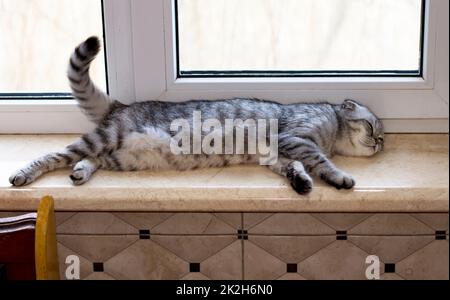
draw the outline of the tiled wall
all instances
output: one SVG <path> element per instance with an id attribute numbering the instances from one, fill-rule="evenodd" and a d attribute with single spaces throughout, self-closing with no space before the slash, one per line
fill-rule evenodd
<path id="1" fill-rule="evenodd" d="M 366 279 L 366 258 L 370 255 L 376 255 L 380 258 L 382 279 L 449 279 L 448 214 L 359 214 L 241 213 L 57 213 L 59 258 L 61 262 L 61 275 L 64 279 L 65 259 L 68 255 L 77 255 L 81 261 L 81 279 L 295 279 Z"/>

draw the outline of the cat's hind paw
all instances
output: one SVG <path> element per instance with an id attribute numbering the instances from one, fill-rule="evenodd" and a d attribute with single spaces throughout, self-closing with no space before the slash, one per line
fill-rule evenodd
<path id="1" fill-rule="evenodd" d="M 98 166 L 97 162 L 93 160 L 89 159 L 86 159 L 81 161 L 76 164 L 70 177 L 74 185 L 78 186 L 86 183 L 92 177 L 93 173 L 97 170 Z"/>
<path id="2" fill-rule="evenodd" d="M 33 176 L 27 175 L 27 173 L 22 171 L 19 171 L 14 174 L 10 176 L 9 181 L 12 185 L 16 187 L 20 187 L 25 186 L 30 184 L 35 180 Z"/>
<path id="3" fill-rule="evenodd" d="M 74 185 L 79 186 L 84 184 L 90 179 L 90 175 L 88 171 L 85 169 L 75 169 L 70 176 L 70 178 L 72 181 Z"/>

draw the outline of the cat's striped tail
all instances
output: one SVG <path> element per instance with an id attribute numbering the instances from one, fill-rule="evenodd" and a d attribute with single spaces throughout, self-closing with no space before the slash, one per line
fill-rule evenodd
<path id="1" fill-rule="evenodd" d="M 68 70 L 68 77 L 73 95 L 77 100 L 81 109 L 87 116 L 90 120 L 97 124 L 101 122 L 111 105 L 114 101 L 104 92 L 95 86 L 89 74 L 90 65 L 100 51 L 101 47 L 100 40 L 96 37 L 91 37 L 76 48 L 70 59 Z"/>

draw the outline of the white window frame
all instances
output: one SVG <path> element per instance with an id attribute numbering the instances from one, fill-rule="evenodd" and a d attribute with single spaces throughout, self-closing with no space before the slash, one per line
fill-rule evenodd
<path id="1" fill-rule="evenodd" d="M 449 0 L 427 0 L 425 20 L 425 37 L 423 78 L 395 77 L 388 78 L 366 77 L 308 78 L 177 78 L 175 58 L 174 9 L 174 0 L 104 0 L 106 44 L 110 93 L 113 97 L 128 104 L 138 101 L 154 100 L 179 101 L 194 99 L 212 99 L 242 97 L 254 97 L 279 101 L 283 103 L 304 102 L 322 100 L 338 103 L 347 98 L 355 99 L 369 106 L 384 121 L 387 132 L 408 132 L 449 133 Z M 0 105 L 0 133 L 8 134 L 57 133 L 82 133 L 94 128 L 79 111 L 74 100 L 55 101 L 49 100 L 1 100 Z"/>

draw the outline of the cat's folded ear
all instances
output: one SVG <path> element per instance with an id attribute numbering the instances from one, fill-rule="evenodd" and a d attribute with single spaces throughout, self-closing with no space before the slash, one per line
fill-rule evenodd
<path id="1" fill-rule="evenodd" d="M 342 109 L 350 111 L 355 111 L 358 106 L 358 105 L 355 101 L 348 99 L 346 100 L 345 100 L 341 107 L 342 107 Z"/>

